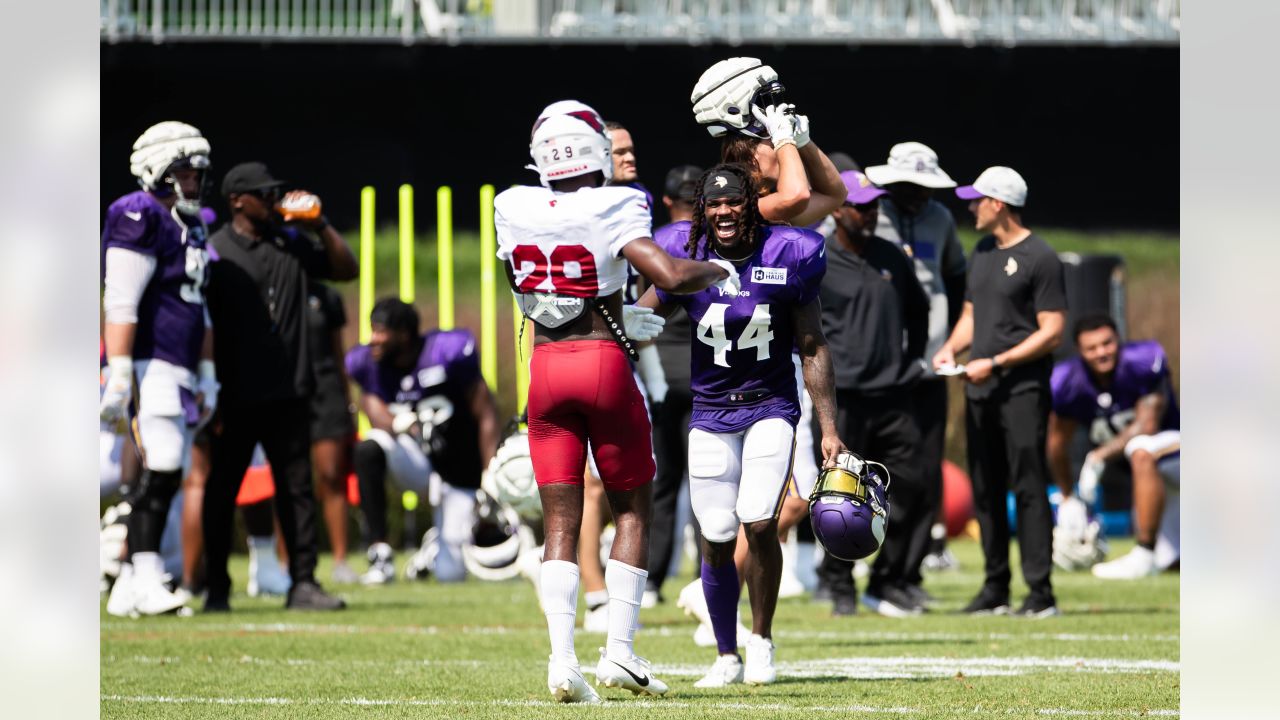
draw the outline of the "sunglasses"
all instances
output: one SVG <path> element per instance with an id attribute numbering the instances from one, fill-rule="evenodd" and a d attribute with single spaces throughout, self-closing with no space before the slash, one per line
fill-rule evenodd
<path id="1" fill-rule="evenodd" d="M 282 194 L 279 187 L 270 187 L 261 189 L 248 191 L 246 194 L 252 195 L 267 203 L 273 203 L 277 201 L 281 198 Z"/>
<path id="2" fill-rule="evenodd" d="M 878 210 L 879 200 L 876 199 L 869 202 L 860 204 L 856 204 L 848 202 L 843 203 L 844 207 L 852 208 L 862 213 L 874 210 Z"/>

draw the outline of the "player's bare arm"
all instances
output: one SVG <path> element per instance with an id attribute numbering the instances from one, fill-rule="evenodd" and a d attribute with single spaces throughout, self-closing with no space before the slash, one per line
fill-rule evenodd
<path id="1" fill-rule="evenodd" d="M 1160 431 L 1160 419 L 1164 414 L 1167 403 L 1167 388 L 1162 387 L 1153 392 L 1141 397 L 1134 406 L 1135 418 L 1124 429 L 1106 442 L 1089 452 L 1090 459 L 1102 462 L 1123 456 L 1125 447 L 1132 438 L 1144 435 L 1151 435 Z"/>
<path id="2" fill-rule="evenodd" d="M 792 319 L 796 342 L 800 357 L 805 385 L 812 399 L 821 434 L 821 447 L 825 467 L 833 467 L 837 454 L 849 451 L 838 436 L 835 419 L 834 374 L 826 339 L 821 330 L 821 305 L 818 298 L 806 305 L 792 309 Z"/>
<path id="3" fill-rule="evenodd" d="M 500 430 L 498 426 L 496 404 L 487 384 L 483 378 L 477 378 L 473 383 L 468 392 L 468 401 L 472 414 L 477 420 L 478 443 L 482 467 L 487 467 L 490 460 L 496 452 Z"/>
<path id="4" fill-rule="evenodd" d="M 623 247 L 622 254 L 653 286 L 673 294 L 691 294 L 702 290 L 727 277 L 729 273 L 722 267 L 713 263 L 672 257 L 648 237 L 630 241 Z"/>
<path id="5" fill-rule="evenodd" d="M 774 151 L 777 155 L 778 173 L 777 185 L 775 191 L 761 197 L 759 201 L 759 209 L 762 216 L 771 222 L 788 223 L 795 225 L 808 224 L 798 220 L 810 205 L 811 193 L 809 179 L 806 174 L 804 164 L 794 144 L 787 144 Z"/>
<path id="6" fill-rule="evenodd" d="M 804 167 L 804 173 L 811 186 L 807 206 L 790 221 L 793 225 L 802 226 L 809 225 L 822 219 L 840 207 L 847 195 L 847 191 L 837 169 L 824 152 L 813 142 L 809 142 L 798 150 Z"/>
<path id="7" fill-rule="evenodd" d="M 1077 423 L 1073 419 L 1061 416 L 1056 413 L 1050 413 L 1046 445 L 1049 468 L 1055 485 L 1060 489 L 1066 498 L 1073 494 L 1073 483 L 1070 472 L 1069 448 L 1077 428 Z"/>
<path id="8" fill-rule="evenodd" d="M 346 281 L 356 279 L 359 273 L 359 268 L 357 260 L 346 242 L 333 226 L 326 223 L 318 232 L 331 268 L 331 279 L 337 281 Z"/>
<path id="9" fill-rule="evenodd" d="M 387 404 L 380 398 L 370 393 L 361 393 L 360 408 L 369 420 L 371 426 L 376 429 L 382 430 L 388 433 L 393 433 L 394 418 Z"/>
<path id="10" fill-rule="evenodd" d="M 1034 361 L 1052 352 L 1060 345 L 1065 325 L 1065 311 L 1037 311 L 1038 329 L 1015 346 L 990 358 L 971 359 L 966 365 L 966 376 L 969 381 L 979 385 L 989 379 L 997 367 L 1007 368 Z"/>
<path id="11" fill-rule="evenodd" d="M 932 359 L 932 365 L 935 370 L 945 366 L 951 366 L 956 364 L 956 356 L 966 351 L 972 345 L 973 331 L 973 303 L 966 301 L 960 316 L 950 336 Z"/>

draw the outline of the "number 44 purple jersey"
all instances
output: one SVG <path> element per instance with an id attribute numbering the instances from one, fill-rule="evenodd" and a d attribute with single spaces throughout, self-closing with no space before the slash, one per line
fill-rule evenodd
<path id="1" fill-rule="evenodd" d="M 738 432 L 766 418 L 782 418 L 795 425 L 800 415 L 794 365 L 790 356 L 795 343 L 792 310 L 815 301 L 826 267 L 825 246 L 821 236 L 809 230 L 784 226 L 770 226 L 751 257 L 737 265 L 743 288 L 737 297 L 723 295 L 715 286 L 691 295 L 675 295 L 658 290 L 659 300 L 683 306 L 694 326 L 691 336 L 691 386 L 694 398 L 690 427 L 710 432 Z M 681 224 L 655 238 L 672 257 L 687 257 L 688 224 Z"/>

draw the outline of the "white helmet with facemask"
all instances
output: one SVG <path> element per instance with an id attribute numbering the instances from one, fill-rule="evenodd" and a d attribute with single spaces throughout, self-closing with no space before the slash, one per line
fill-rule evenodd
<path id="1" fill-rule="evenodd" d="M 143 189 L 162 197 L 177 196 L 176 207 L 181 213 L 196 215 L 201 207 L 201 199 L 208 177 L 210 145 L 197 128 L 179 121 L 164 121 L 150 127 L 135 141 L 130 159 L 131 171 Z M 199 172 L 198 188 L 194 197 L 187 197 L 173 175 L 174 170 L 190 168 Z"/>

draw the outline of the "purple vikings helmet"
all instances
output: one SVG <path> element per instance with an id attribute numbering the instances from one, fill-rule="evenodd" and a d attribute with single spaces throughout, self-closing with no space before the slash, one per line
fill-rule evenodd
<path id="1" fill-rule="evenodd" d="M 810 516 L 814 533 L 827 552 L 840 559 L 850 561 L 866 558 L 877 550 L 884 540 L 889 511 L 888 496 L 889 473 L 885 465 L 864 459 L 853 453 L 842 453 L 836 457 L 836 466 L 821 470 L 809 502 Z M 884 471 L 884 479 L 872 468 L 874 464 Z"/>

